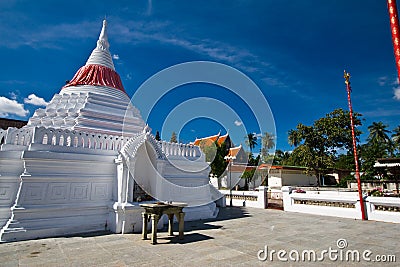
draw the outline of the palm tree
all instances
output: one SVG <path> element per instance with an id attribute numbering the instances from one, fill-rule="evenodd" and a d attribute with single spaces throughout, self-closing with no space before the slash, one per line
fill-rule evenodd
<path id="1" fill-rule="evenodd" d="M 397 126 L 394 130 L 393 128 L 392 140 L 394 146 L 398 149 L 400 149 L 400 126 Z"/>
<path id="2" fill-rule="evenodd" d="M 251 154 L 254 147 L 258 144 L 257 142 L 257 138 L 255 134 L 256 133 L 248 133 L 246 137 L 244 138 L 246 138 L 245 142 L 247 146 L 249 146 Z"/>
<path id="3" fill-rule="evenodd" d="M 265 132 L 263 137 L 262 138 L 262 147 L 266 149 L 266 151 L 267 151 L 275 146 L 275 139 L 274 135 L 271 134 L 267 132 Z"/>
<path id="4" fill-rule="evenodd" d="M 284 151 L 277 149 L 275 152 L 275 156 L 273 162 L 274 165 L 283 165 L 287 164 L 287 162 L 290 157 L 290 152 L 286 151 Z"/>
<path id="5" fill-rule="evenodd" d="M 261 139 L 261 145 L 262 143 L 261 152 L 262 159 L 265 163 L 267 161 L 270 149 L 275 147 L 275 137 L 271 133 L 265 132 Z"/>
<path id="6" fill-rule="evenodd" d="M 289 129 L 288 136 L 288 143 L 293 146 L 297 147 L 300 143 L 300 141 L 298 131 L 291 129 L 290 131 Z"/>
<path id="7" fill-rule="evenodd" d="M 386 129 L 388 126 L 383 124 L 382 122 L 373 122 L 372 125 L 368 126 L 369 135 L 368 137 L 368 141 L 370 141 L 373 143 L 383 143 L 387 144 L 391 141 L 388 135 L 391 131 Z"/>

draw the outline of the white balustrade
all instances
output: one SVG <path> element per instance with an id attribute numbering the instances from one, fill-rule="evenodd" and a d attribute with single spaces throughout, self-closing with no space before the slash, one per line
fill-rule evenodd
<path id="1" fill-rule="evenodd" d="M 5 144 L 10 144 L 14 145 L 27 146 L 29 145 L 32 139 L 33 131 L 31 128 L 25 128 L 19 129 L 13 128 L 9 128 L 6 133 L 5 140 Z"/>
<path id="2" fill-rule="evenodd" d="M 198 146 L 195 146 L 191 144 L 174 143 L 163 141 L 159 141 L 158 144 L 159 144 L 161 148 L 163 153 L 168 156 L 176 156 L 189 157 L 193 158 L 202 156 Z"/>
<path id="3" fill-rule="evenodd" d="M 40 127 L 35 128 L 21 128 L 23 129 L 9 128 L 7 131 L 1 130 L 0 135 L 0 142 L 4 137 L 4 143 L 8 144 L 28 146 L 32 142 L 33 143 L 47 145 L 73 147 L 119 151 L 130 138 L 119 136 L 82 132 L 71 130 Z M 152 143 L 159 157 L 163 159 L 164 155 L 168 156 L 179 156 L 183 157 L 196 158 L 202 156 L 199 147 L 191 144 L 174 143 L 162 141 L 156 141 L 152 135 L 151 137 L 146 140 Z"/>
<path id="4" fill-rule="evenodd" d="M 35 131 L 33 143 L 48 145 L 74 147 L 94 149 L 105 150 L 111 150 L 116 151 L 120 150 L 123 145 L 128 139 L 121 136 L 117 136 L 101 134 L 80 132 L 60 129 L 47 128 L 41 127 L 36 127 Z"/>

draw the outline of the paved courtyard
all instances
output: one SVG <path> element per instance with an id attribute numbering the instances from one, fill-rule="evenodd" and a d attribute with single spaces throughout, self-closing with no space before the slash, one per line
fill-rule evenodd
<path id="1" fill-rule="evenodd" d="M 0 266 L 268 266 L 284 265 L 303 266 L 309 264 L 315 266 L 327 265 L 336 266 L 397 266 L 397 263 L 386 263 L 368 262 L 362 259 L 363 252 L 368 250 L 365 257 L 375 261 L 377 255 L 383 259 L 395 254 L 397 261 L 400 261 L 400 225 L 396 224 L 291 213 L 275 210 L 266 210 L 250 208 L 229 207 L 221 209 L 217 219 L 191 222 L 185 222 L 185 240 L 179 240 L 175 237 L 168 237 L 166 229 L 159 232 L 158 245 L 151 245 L 149 240 L 142 241 L 140 234 L 117 234 L 101 233 L 69 237 L 51 238 L 0 244 Z M 349 251 L 357 250 L 360 254 L 360 262 L 345 262 L 345 255 Z M 268 246 L 268 257 L 271 250 L 282 251 L 280 257 L 289 261 L 285 262 L 278 259 L 277 253 L 272 253 L 273 259 L 269 257 L 264 261 L 260 261 L 257 256 L 265 257 L 265 246 Z M 317 261 L 323 254 L 323 260 L 318 262 L 310 262 L 307 257 L 315 250 Z M 304 252 L 305 262 L 295 262 L 297 250 L 300 259 Z M 331 249 L 331 254 L 322 252 Z M 343 261 L 339 260 L 342 252 Z M 337 244 L 338 239 L 343 239 Z"/>

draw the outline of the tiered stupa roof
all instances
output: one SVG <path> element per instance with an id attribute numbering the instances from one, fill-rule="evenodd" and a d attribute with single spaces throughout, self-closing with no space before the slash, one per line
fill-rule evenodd
<path id="1" fill-rule="evenodd" d="M 109 49 L 109 44 L 107 34 L 107 23 L 104 19 L 102 29 L 96 47 L 92 52 L 90 56 L 85 65 L 80 68 L 76 73 L 72 80 L 67 83 L 63 88 L 80 85 L 86 85 L 103 86 L 112 88 L 120 90 L 125 93 L 120 77 L 115 70 L 111 55 Z"/>
<path id="2" fill-rule="evenodd" d="M 90 55 L 85 65 L 78 70 L 72 79 L 64 86 L 59 94 L 56 93 L 45 109 L 38 109 L 30 119 L 27 125 L 49 127 L 117 135 L 131 135 L 138 132 L 141 132 L 145 124 L 140 115 L 139 111 L 131 105 L 130 100 L 124 89 L 120 77 L 115 69 L 109 49 L 109 44 L 107 34 L 107 23 L 104 19 L 102 29 L 96 46 Z"/>

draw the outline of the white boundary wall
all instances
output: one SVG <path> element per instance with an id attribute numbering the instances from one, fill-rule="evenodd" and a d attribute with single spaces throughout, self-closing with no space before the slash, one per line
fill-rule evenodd
<path id="1" fill-rule="evenodd" d="M 259 188 L 258 186 L 258 191 L 238 191 L 232 190 L 232 206 L 241 206 L 259 208 L 263 208 L 263 209 L 267 208 L 267 191 L 268 187 L 264 186 L 260 186 Z M 226 201 L 226 205 L 229 206 L 230 204 L 230 194 L 231 196 L 230 190 L 219 190 L 224 196 L 225 194 Z"/>
<path id="2" fill-rule="evenodd" d="M 362 219 L 358 193 L 359 192 L 320 191 L 308 191 L 305 193 L 295 193 L 292 188 L 288 186 L 282 186 L 284 211 L 330 216 L 347 218 Z M 369 220 L 400 223 L 400 198 L 386 197 L 364 197 L 366 214 Z"/>
<path id="3" fill-rule="evenodd" d="M 368 219 L 371 220 L 390 222 L 396 223 L 400 223 L 400 198 L 386 197 L 367 197 L 367 209 Z"/>

